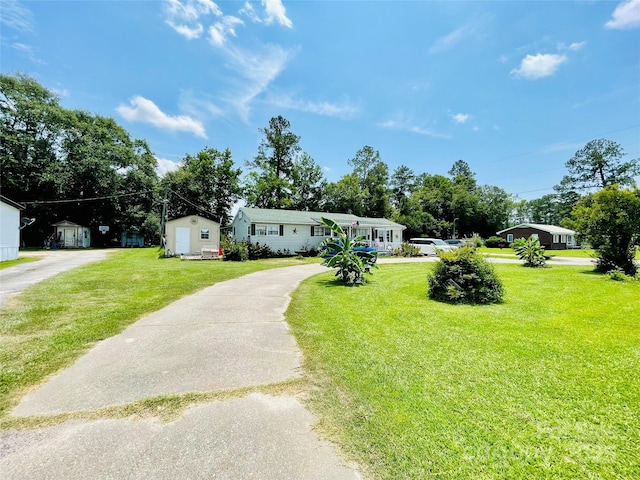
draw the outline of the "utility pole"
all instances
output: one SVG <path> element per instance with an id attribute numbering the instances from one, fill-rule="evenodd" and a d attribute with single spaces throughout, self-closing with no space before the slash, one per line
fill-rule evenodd
<path id="1" fill-rule="evenodd" d="M 162 203 L 163 204 L 161 217 L 160 232 L 160 243 L 161 247 L 165 250 L 165 257 L 166 255 L 165 232 L 165 222 L 167 213 L 168 197 L 168 187 L 165 187 L 164 196 Z"/>

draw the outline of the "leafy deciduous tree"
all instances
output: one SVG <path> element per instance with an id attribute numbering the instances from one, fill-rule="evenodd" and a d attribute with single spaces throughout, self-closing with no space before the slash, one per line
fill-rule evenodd
<path id="1" fill-rule="evenodd" d="M 163 180 L 162 184 L 173 192 L 168 207 L 168 216 L 172 218 L 186 215 L 197 214 L 214 219 L 222 224 L 229 223 L 231 208 L 239 200 L 242 190 L 240 184 L 241 169 L 235 169 L 230 150 L 219 151 L 213 148 L 205 148 L 194 156 L 186 155 L 178 170 L 167 173 Z"/>
<path id="2" fill-rule="evenodd" d="M 638 268 L 634 261 L 635 253 L 635 246 L 640 245 L 640 189 L 636 188 L 628 189 L 620 189 L 616 184 L 606 187 L 600 191 L 580 200 L 573 212 L 576 222 L 576 226 L 579 232 L 584 235 L 597 252 L 597 270 L 605 272 L 615 269 L 621 269 L 628 275 L 636 275 Z"/>

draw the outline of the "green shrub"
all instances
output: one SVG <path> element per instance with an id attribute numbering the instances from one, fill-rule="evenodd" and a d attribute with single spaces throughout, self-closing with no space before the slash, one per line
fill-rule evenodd
<path id="1" fill-rule="evenodd" d="M 429 297 L 435 300 L 450 303 L 481 304 L 497 303 L 502 301 L 504 292 L 502 284 L 495 274 L 493 268 L 481 255 L 471 248 L 462 248 L 449 252 L 439 252 L 440 261 L 435 265 L 434 271 L 428 276 Z"/>
<path id="2" fill-rule="evenodd" d="M 513 248 L 520 259 L 524 261 L 524 267 L 541 268 L 546 267 L 546 263 L 545 248 L 540 245 L 539 239 L 531 236 L 527 239 L 522 238 L 516 239 L 513 243 Z"/>
<path id="3" fill-rule="evenodd" d="M 270 247 L 267 245 L 262 245 L 258 243 L 258 242 L 254 244 L 250 243 L 247 244 L 248 252 L 248 256 L 249 260 L 253 260 L 264 259 L 271 257 L 272 253 Z"/>
<path id="4" fill-rule="evenodd" d="M 248 247 L 246 243 L 228 243 L 224 249 L 224 253 L 223 260 L 228 261 L 245 261 L 249 259 Z"/>
<path id="5" fill-rule="evenodd" d="M 410 257 L 414 257 L 421 256 L 421 252 L 419 247 L 410 244 L 406 242 L 403 242 L 398 249 L 393 250 L 393 256 Z"/>
<path id="6" fill-rule="evenodd" d="M 508 248 L 509 246 L 509 242 L 502 238 L 497 236 L 492 236 L 485 240 L 484 245 L 489 248 Z"/>
<path id="7" fill-rule="evenodd" d="M 478 248 L 482 247 L 484 243 L 482 239 L 479 234 L 475 233 L 473 233 L 471 237 L 467 237 L 463 238 L 470 243 L 474 243 L 472 244 L 477 248 Z"/>

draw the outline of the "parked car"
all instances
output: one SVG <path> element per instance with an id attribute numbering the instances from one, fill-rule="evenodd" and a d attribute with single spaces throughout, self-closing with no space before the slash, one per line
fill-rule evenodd
<path id="1" fill-rule="evenodd" d="M 378 254 L 376 249 L 372 247 L 366 246 L 360 246 L 358 247 L 354 247 L 353 250 L 357 255 L 357 252 L 363 252 L 368 253 L 373 255 L 373 259 L 372 263 L 376 263 Z M 325 246 L 321 247 L 319 255 L 323 258 L 326 259 L 333 257 L 336 254 Z M 341 245 L 343 243 L 338 243 Z"/>
<path id="2" fill-rule="evenodd" d="M 476 246 L 474 242 L 470 240 L 466 239 L 449 239 L 445 240 L 445 244 L 446 243 L 457 248 L 464 247 L 466 246 L 474 248 Z"/>
<path id="3" fill-rule="evenodd" d="M 409 240 L 409 244 L 420 249 L 421 254 L 426 255 L 437 255 L 437 251 L 439 250 L 447 252 L 455 250 L 457 247 L 449 245 L 441 239 L 427 238 L 413 238 Z"/>

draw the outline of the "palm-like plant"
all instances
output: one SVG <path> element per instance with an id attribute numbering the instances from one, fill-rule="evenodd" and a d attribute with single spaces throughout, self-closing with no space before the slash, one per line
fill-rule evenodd
<path id="1" fill-rule="evenodd" d="M 377 252 L 362 250 L 367 247 L 364 236 L 358 236 L 354 238 L 350 238 L 340 225 L 330 219 L 322 217 L 321 222 L 329 228 L 336 236 L 325 239 L 320 245 L 321 250 L 324 258 L 323 265 L 332 268 L 338 268 L 336 275 L 340 281 L 348 285 L 361 284 L 365 282 L 364 274 L 370 273 L 371 267 L 376 267 Z"/>
<path id="2" fill-rule="evenodd" d="M 524 267 L 546 267 L 546 263 L 545 248 L 540 243 L 539 239 L 532 236 L 527 239 L 521 238 L 513 242 L 513 247 L 517 255 L 524 263 Z"/>

